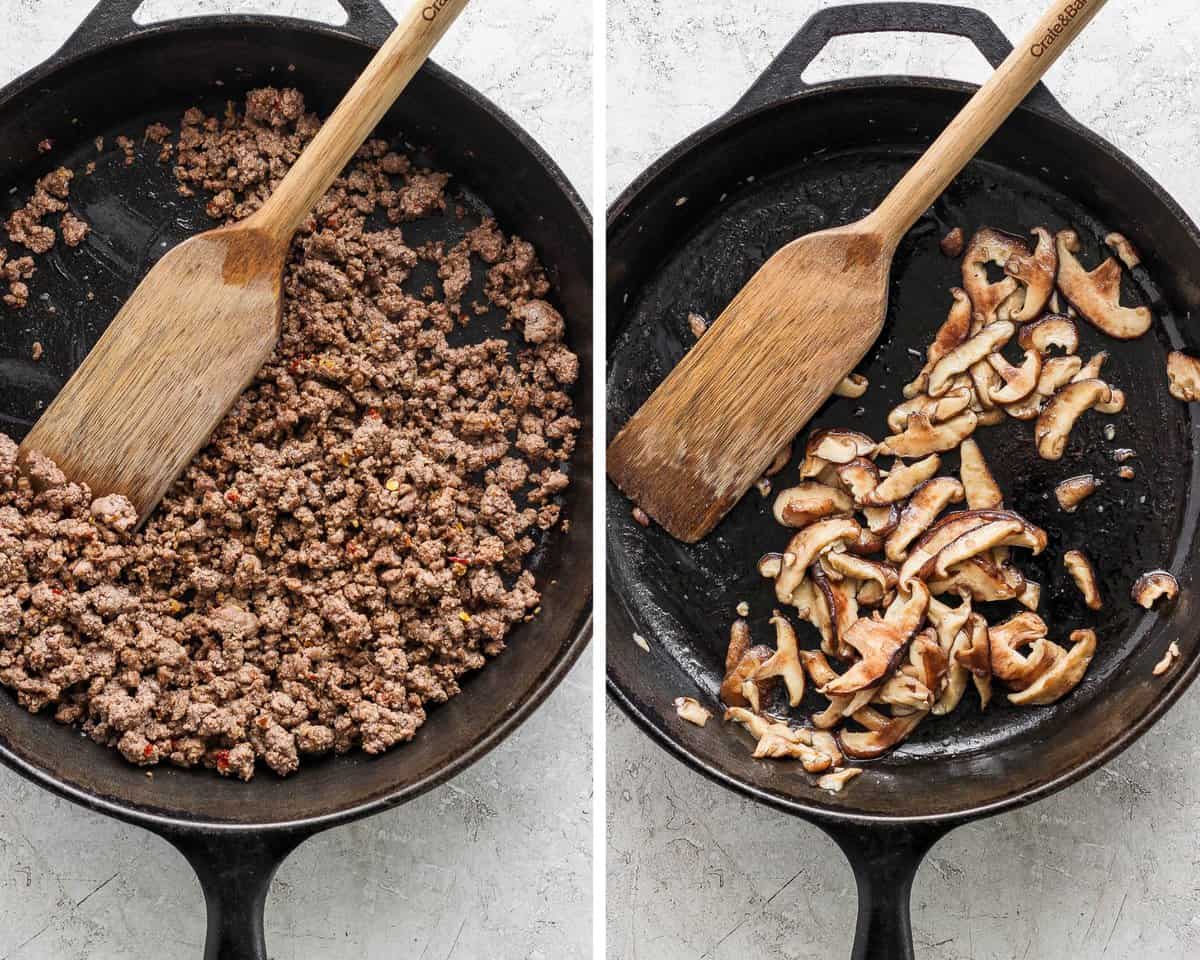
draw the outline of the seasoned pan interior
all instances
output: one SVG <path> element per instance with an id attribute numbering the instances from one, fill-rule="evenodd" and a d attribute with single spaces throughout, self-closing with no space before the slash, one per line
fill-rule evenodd
<path id="1" fill-rule="evenodd" d="M 425 69 L 379 128 L 416 157 L 456 175 L 450 190 L 469 212 L 464 222 L 448 216 L 404 226 L 407 242 L 455 241 L 481 217 L 493 212 L 505 229 L 533 241 L 554 282 L 553 295 L 568 322 L 568 343 L 581 355 L 581 376 L 574 396 L 583 427 L 563 516 L 571 520 L 571 533 L 550 535 L 540 546 L 533 568 L 545 593 L 542 615 L 511 633 L 508 651 L 481 673 L 465 678 L 463 694 L 433 711 L 415 740 L 373 760 L 361 755 L 307 761 L 300 773 L 284 781 L 263 771 L 249 785 L 225 781 L 209 772 L 158 767 L 152 782 L 116 754 L 41 716 L 29 716 L 6 690 L 0 691 L 0 740 L 31 765 L 93 795 L 191 819 L 264 823 L 324 816 L 384 797 L 395 800 L 454 771 L 479 745 L 498 735 L 558 677 L 582 645 L 590 602 L 591 234 L 561 176 L 524 141 L 442 71 Z M 157 163 L 155 145 L 139 143 L 146 123 L 160 119 L 176 130 L 184 109 L 197 104 L 219 115 L 227 98 L 241 101 L 247 89 L 268 83 L 297 85 L 311 108 L 327 115 L 370 57 L 368 48 L 318 27 L 204 25 L 170 29 L 70 65 L 0 105 L 0 217 L 5 217 L 39 176 L 61 163 L 77 169 L 95 159 L 95 174 L 74 178 L 70 201 L 95 228 L 89 240 L 74 251 L 59 245 L 40 261 L 28 309 L 5 315 L 0 326 L 0 429 L 20 438 L 69 376 L 151 264 L 177 241 L 212 225 L 203 212 L 204 198 L 179 198 L 169 166 Z M 112 140 L 121 133 L 137 138 L 139 161 L 128 169 Z M 489 335 L 504 335 L 501 318 L 492 314 L 478 321 Z M 417 288 L 437 278 L 418 268 L 409 282 Z M 35 339 L 45 345 L 45 357 L 35 365 L 29 351 Z M 50 135 L 54 151 L 41 157 L 35 144 Z M 92 138 L 105 136 L 106 151 L 98 157 Z"/>
<path id="2" fill-rule="evenodd" d="M 950 717 L 926 719 L 910 741 L 836 799 L 811 788 L 797 766 L 750 759 L 751 738 L 736 726 L 692 727 L 674 717 L 669 702 L 680 693 L 714 703 L 735 605 L 748 601 L 756 642 L 772 642 L 773 585 L 756 574 L 753 562 L 766 551 L 783 549 L 790 535 L 771 518 L 771 500 L 751 491 L 709 538 L 691 548 L 632 522 L 629 502 L 610 485 L 608 493 L 609 575 L 618 610 L 609 639 L 609 674 L 635 713 L 714 770 L 774 799 L 874 814 L 944 813 L 1010 798 L 1092 758 L 1147 711 L 1171 684 L 1149 674 L 1171 639 L 1178 639 L 1188 659 L 1196 644 L 1189 613 L 1195 602 L 1187 585 L 1171 614 L 1146 613 L 1129 601 L 1129 585 L 1145 570 L 1167 566 L 1190 584 L 1189 548 L 1194 531 L 1194 425 L 1188 406 L 1168 396 L 1164 360 L 1173 343 L 1196 344 L 1188 319 L 1198 300 L 1192 283 L 1200 258 L 1195 239 L 1175 221 L 1166 240 L 1164 222 L 1176 219 L 1137 177 L 1067 128 L 1026 113 L 1001 132 L 998 144 L 968 168 L 907 236 L 895 259 L 888 316 L 882 338 L 858 369 L 871 380 L 864 398 L 830 400 L 809 427 L 848 426 L 882 439 L 888 432 L 884 418 L 924 360 L 924 348 L 948 312 L 950 286 L 961 285 L 959 264 L 940 253 L 938 241 L 951 227 L 1025 230 L 1037 225 L 1080 230 L 1087 265 L 1100 262 L 1104 233 L 1119 229 L 1132 238 L 1147 260 L 1127 285 L 1124 302 L 1149 304 L 1159 317 L 1153 333 L 1131 344 L 1112 341 L 1081 321 L 1080 355 L 1109 350 L 1104 377 L 1127 392 L 1127 408 L 1120 416 L 1089 415 L 1079 420 L 1064 459 L 1052 464 L 1035 456 L 1032 424 L 1013 420 L 975 432 L 1010 506 L 1049 531 L 1051 547 L 1038 559 L 1016 552 L 1022 569 L 1045 588 L 1040 612 L 1058 640 L 1082 625 L 1096 628 L 1100 649 L 1082 686 L 1052 708 L 1012 708 L 999 690 L 985 713 L 972 689 Z M 775 135 L 796 152 L 778 160 L 749 146 L 758 134 L 754 117 L 739 126 L 740 150 L 708 149 L 681 183 L 669 173 L 650 180 L 642 193 L 650 201 L 614 215 L 610 297 L 622 300 L 610 320 L 608 427 L 610 438 L 695 340 L 685 321 L 691 311 L 713 320 L 768 255 L 797 235 L 857 219 L 875 206 L 913 161 L 920 142 L 949 118 L 956 96 L 926 86 L 903 95 L 891 88 L 828 96 L 823 107 L 804 100 L 774 111 Z M 1084 547 L 1096 564 L 1106 608 L 1088 612 L 1061 563 L 1062 553 Z M 1056 482 L 1088 471 L 1105 483 L 1073 516 L 1061 512 L 1051 493 Z M 1119 480 L 1112 449 L 1136 449 L 1135 480 Z M 797 481 L 801 443 L 775 483 L 776 491 Z M 983 609 L 994 623 L 1020 608 L 991 603 Z M 632 644 L 632 629 L 649 641 L 649 655 Z M 798 715 L 827 702 L 812 692 Z M 806 644 L 816 646 L 816 630 L 802 624 Z M 944 456 L 943 473 L 957 469 L 957 456 Z M 649 226 L 656 212 L 676 227 Z M 656 230 L 656 250 L 640 238 Z"/>

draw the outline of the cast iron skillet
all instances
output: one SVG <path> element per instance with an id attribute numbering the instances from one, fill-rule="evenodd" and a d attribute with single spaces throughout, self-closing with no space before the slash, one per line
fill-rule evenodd
<path id="1" fill-rule="evenodd" d="M 245 785 L 205 772 L 158 767 L 153 779 L 72 730 L 21 710 L 6 690 L 0 697 L 0 759 L 28 778 L 78 803 L 158 832 L 181 850 L 198 872 L 209 907 L 207 958 L 264 958 L 262 909 L 271 877 L 288 852 L 319 830 L 403 803 L 460 772 L 511 732 L 553 689 L 589 639 L 591 607 L 591 231 L 588 213 L 560 170 L 530 138 L 482 95 L 431 63 L 420 72 L 380 129 L 430 153 L 430 161 L 455 174 L 472 217 L 491 206 L 502 225 L 534 243 L 550 272 L 583 373 L 575 394 L 583 427 L 573 466 L 575 480 L 562 509 L 572 532 L 545 540 L 535 568 L 545 592 L 542 616 L 512 633 L 509 651 L 465 683 L 463 695 L 434 710 L 414 741 L 373 760 L 359 754 L 309 763 L 286 781 L 264 772 Z M 187 202 L 176 195 L 168 166 L 156 164 L 154 147 L 138 146 L 147 155 L 128 170 L 111 144 L 120 132 L 138 138 L 148 122 L 161 119 L 176 128 L 183 110 L 198 102 L 213 112 L 255 85 L 293 83 L 304 91 L 312 109 L 327 114 L 395 24 L 377 0 L 347 1 L 348 22 L 341 28 L 263 16 L 200 18 L 143 27 L 130 20 L 140 0 L 111 0 L 92 13 L 59 53 L 0 93 L 0 219 L 19 200 L 7 188 L 30 189 L 34 179 L 61 162 L 77 169 L 96 159 L 96 173 L 75 178 L 71 196 L 96 232 L 75 252 L 60 247 L 42 262 L 29 308 L 0 322 L 0 430 L 20 436 L 72 371 L 163 247 L 208 226 L 201 197 Z M 464 226 L 450 218 L 405 226 L 410 242 L 452 235 Z M 40 365 L 29 360 L 34 339 L 47 347 Z M 50 155 L 40 156 L 35 145 L 46 136 L 55 142 Z M 98 156 L 91 140 L 105 134 L 107 149 Z"/>
<path id="2" fill-rule="evenodd" d="M 819 791 L 795 766 L 751 759 L 749 735 L 718 722 L 699 728 L 676 718 L 671 700 L 685 694 L 715 704 L 734 606 L 748 600 L 758 643 L 769 640 L 773 591 L 753 570 L 756 557 L 787 542 L 763 498 L 752 491 L 708 539 L 690 548 L 632 522 L 629 502 L 610 485 L 607 498 L 608 670 L 610 692 L 636 722 L 684 761 L 721 783 L 823 827 L 845 851 L 856 873 L 860 903 L 854 957 L 912 957 L 909 888 L 923 855 L 944 833 L 964 822 L 1030 802 L 1083 777 L 1141 735 L 1183 691 L 1198 671 L 1194 550 L 1197 514 L 1194 410 L 1167 396 L 1164 352 L 1200 341 L 1189 320 L 1200 307 L 1200 233 L 1162 189 L 1117 150 L 1073 121 L 1041 86 L 906 239 L 896 257 L 888 322 L 880 343 L 860 367 L 872 384 L 861 401 L 833 400 L 810 426 L 851 425 L 879 438 L 887 434 L 884 416 L 921 363 L 906 348 L 923 348 L 946 313 L 959 264 L 940 255 L 937 240 L 951 227 L 1079 227 L 1093 264 L 1107 229 L 1122 229 L 1146 258 L 1124 295 L 1153 306 L 1159 318 L 1152 336 L 1120 345 L 1086 328 L 1080 352 L 1112 351 L 1106 375 L 1130 397 L 1124 415 L 1081 419 L 1063 462 L 1050 464 L 1033 454 L 1032 425 L 1014 422 L 976 433 L 1013 507 L 1048 528 L 1054 548 L 1023 568 L 1046 587 L 1041 612 L 1058 638 L 1084 623 L 1097 627 L 1101 648 L 1082 686 L 1053 708 L 1014 709 L 1002 697 L 984 714 L 972 692 L 949 718 L 930 718 L 898 752 L 874 765 L 840 796 Z M 927 143 L 948 123 L 973 87 L 905 76 L 804 85 L 800 74 L 833 36 L 874 31 L 921 31 L 967 36 L 995 66 L 1012 49 L 992 21 L 974 10 L 909 3 L 836 7 L 815 15 L 731 112 L 679 145 L 637 180 L 611 208 L 608 227 L 608 428 L 610 438 L 694 340 L 685 323 L 690 310 L 712 319 L 769 255 L 794 236 L 857 218 L 873 208 Z M 1081 605 L 1060 564 L 1063 550 L 1083 546 L 1097 560 L 1106 609 L 1094 616 Z M 1147 614 L 1127 599 L 1133 577 L 1157 566 L 1173 570 L 1183 590 L 1173 609 Z M 1104 478 L 1105 487 L 1072 518 L 1060 513 L 1048 498 L 1055 481 L 1089 469 Z M 1117 446 L 1137 449 L 1137 480 L 1119 481 L 1110 452 Z M 1150 669 L 1176 638 L 1184 655 L 1175 673 L 1154 679 Z M 775 483 L 795 481 L 798 455 Z M 635 630 L 650 642 L 647 654 L 630 639 Z M 1110 421 L 1117 429 L 1114 443 L 1101 432 Z"/>

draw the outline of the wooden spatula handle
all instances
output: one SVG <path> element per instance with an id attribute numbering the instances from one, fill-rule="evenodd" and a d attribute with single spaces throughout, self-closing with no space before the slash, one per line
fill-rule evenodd
<path id="1" fill-rule="evenodd" d="M 414 0 L 395 29 L 256 216 L 259 225 L 287 242 L 394 102 L 427 58 L 430 52 L 467 4 L 468 0 Z"/>
<path id="2" fill-rule="evenodd" d="M 1108 0 L 1054 0 L 1051 8 L 901 181 L 869 219 L 880 232 L 898 242 L 1029 93 L 1052 65 Z"/>

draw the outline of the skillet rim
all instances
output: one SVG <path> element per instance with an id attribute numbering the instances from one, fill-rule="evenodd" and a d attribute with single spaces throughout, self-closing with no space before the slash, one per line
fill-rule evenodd
<path id="1" fill-rule="evenodd" d="M 616 679 L 610 662 L 614 656 L 617 622 L 632 629 L 635 625 L 607 572 L 612 564 L 613 538 L 608 538 L 606 509 L 605 590 L 609 613 L 606 624 L 606 691 L 635 725 L 674 757 L 716 783 L 770 807 L 819 823 L 887 827 L 925 824 L 952 827 L 977 819 L 1020 808 L 1057 792 L 1091 774 L 1123 752 L 1149 730 L 1175 704 L 1200 673 L 1200 655 L 1166 679 L 1152 705 L 1099 752 L 1057 772 L 1048 779 L 1000 799 L 944 813 L 908 815 L 871 814 L 789 798 L 746 781 L 699 757 L 641 708 Z M 641 194 L 688 160 L 688 155 L 717 136 L 736 133 L 736 128 L 775 111 L 792 108 L 806 100 L 833 93 L 874 92 L 882 89 L 972 95 L 980 89 L 977 84 L 924 76 L 888 75 L 827 81 L 802 87 L 791 95 L 748 109 L 737 105 L 693 133 L 659 156 L 621 192 L 609 207 L 606 219 L 606 239 L 611 242 L 623 226 L 623 218 L 638 204 Z M 1089 148 L 1104 152 L 1145 185 L 1185 229 L 1200 249 L 1200 227 L 1149 173 L 1117 147 L 1063 111 L 1058 113 L 1025 103 L 1017 109 L 1084 141 Z M 605 504 L 612 495 L 623 496 L 606 476 Z M 607 336 L 606 371 L 613 356 L 615 337 Z M 606 336 L 611 325 L 606 317 Z"/>
<path id="2" fill-rule="evenodd" d="M 567 632 L 561 655 L 529 685 L 523 699 L 467 750 L 425 776 L 384 795 L 323 814 L 298 819 L 255 822 L 194 817 L 136 805 L 74 785 L 22 757 L 0 737 L 0 762 L 27 780 L 85 808 L 169 837 L 312 834 L 401 805 L 454 778 L 499 745 L 537 710 L 575 664 L 594 635 L 594 576 L 579 613 Z M 377 51 L 378 44 L 351 31 L 353 15 L 341 26 L 294 17 L 257 14 L 195 15 L 146 25 L 134 24 L 132 34 L 85 39 L 79 47 L 75 33 L 47 58 L 0 88 L 0 112 L 7 108 L 13 99 L 52 79 L 59 70 L 78 66 L 95 57 L 111 56 L 126 47 L 184 33 L 215 30 L 266 29 L 304 33 L 323 39 L 351 43 L 369 52 Z M 430 59 L 420 68 L 434 79 L 475 104 L 506 130 L 557 186 L 590 238 L 595 236 L 592 215 L 567 175 L 538 142 L 489 97 Z M 574 457 L 578 458 L 592 452 L 593 435 L 587 435 Z M 595 535 L 595 491 L 591 495 L 592 543 Z M 589 341 L 595 347 L 595 320 L 593 316 Z M 585 272 L 592 271 L 589 258 Z"/>

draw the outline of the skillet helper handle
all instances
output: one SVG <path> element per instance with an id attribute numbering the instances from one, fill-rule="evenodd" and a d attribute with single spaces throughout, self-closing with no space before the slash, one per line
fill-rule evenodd
<path id="1" fill-rule="evenodd" d="M 911 887 L 919 866 L 932 846 L 949 831 L 950 826 L 921 824 L 913 826 L 839 824 L 821 824 L 849 860 L 855 876 L 858 894 L 858 916 L 851 960 L 914 960 L 910 913 Z"/>
<path id="2" fill-rule="evenodd" d="M 731 114 L 738 115 L 771 105 L 807 88 L 803 75 L 829 43 L 837 37 L 893 32 L 955 36 L 969 40 L 994 69 L 998 69 L 1013 50 L 1011 42 L 993 20 L 981 10 L 949 4 L 922 2 L 869 2 L 827 7 L 813 14 L 731 110 Z M 1069 121 L 1071 117 L 1044 84 L 1038 83 L 1026 101 L 1044 112 Z"/>
<path id="3" fill-rule="evenodd" d="M 167 837 L 185 856 L 198 876 L 206 900 L 207 926 L 204 960 L 268 960 L 264 931 L 264 908 L 271 882 L 280 865 L 306 836 L 263 834 L 212 835 L 194 833 Z"/>
<path id="4" fill-rule="evenodd" d="M 467 5 L 468 0 L 428 0 L 410 5 L 389 37 L 262 207 L 253 216 L 254 223 L 283 243 L 288 241 L 427 59 L 432 49 Z"/>
<path id="5" fill-rule="evenodd" d="M 869 219 L 883 237 L 890 237 L 895 244 L 944 191 L 952 181 L 1031 91 L 1047 71 L 1104 6 L 1107 0 L 1055 0 L 1042 18 L 897 185 Z"/>

